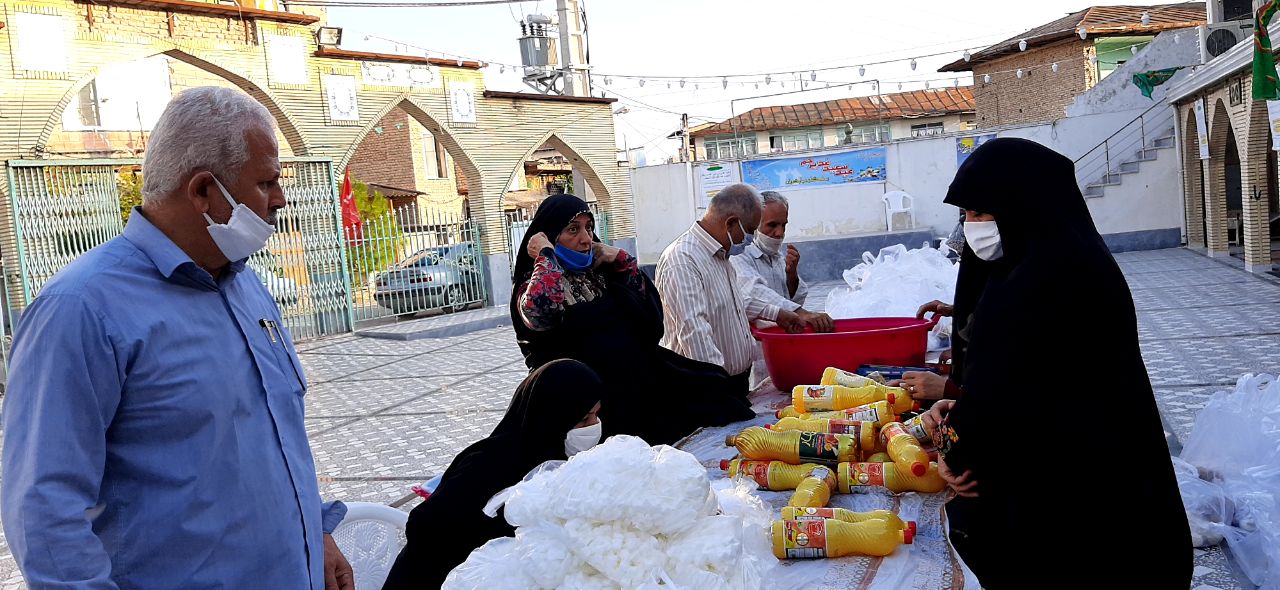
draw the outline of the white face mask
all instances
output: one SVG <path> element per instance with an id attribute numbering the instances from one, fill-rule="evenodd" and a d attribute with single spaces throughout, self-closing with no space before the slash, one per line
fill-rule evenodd
<path id="1" fill-rule="evenodd" d="M 980 259 L 987 261 L 995 261 L 1003 256 L 1001 237 L 995 220 L 986 222 L 964 222 L 964 229 L 965 240 Z"/>
<path id="2" fill-rule="evenodd" d="M 596 423 L 592 425 L 573 429 L 566 434 L 565 441 L 565 453 L 568 458 L 578 453 L 591 449 L 599 443 L 602 435 L 602 422 L 597 419 Z"/>
<path id="3" fill-rule="evenodd" d="M 208 224 L 208 230 L 214 242 L 229 261 L 238 261 L 247 258 L 264 247 L 268 239 L 275 232 L 275 227 L 264 220 L 242 203 L 237 203 L 215 176 L 214 182 L 232 207 L 232 215 L 226 224 L 215 223 L 207 213 L 203 214 Z"/>
<path id="4" fill-rule="evenodd" d="M 763 233 L 757 232 L 753 243 L 764 253 L 771 256 L 777 256 L 784 241 L 780 238 L 775 238 Z"/>

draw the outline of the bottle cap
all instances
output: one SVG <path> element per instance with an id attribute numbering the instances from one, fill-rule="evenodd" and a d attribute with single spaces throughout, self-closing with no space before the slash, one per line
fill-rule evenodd
<path id="1" fill-rule="evenodd" d="M 906 544 L 913 544 L 913 540 L 915 535 L 915 529 L 909 528 L 902 531 L 903 543 Z"/>
<path id="2" fill-rule="evenodd" d="M 729 470 L 731 460 L 725 459 L 720 461 L 719 465 L 721 470 L 725 470 L 725 471 Z"/>
<path id="3" fill-rule="evenodd" d="M 907 524 L 908 529 L 913 537 L 917 534 L 917 521 L 908 521 Z"/>
<path id="4" fill-rule="evenodd" d="M 737 435 L 727 435 L 725 441 L 726 446 L 735 446 Z"/>
<path id="5" fill-rule="evenodd" d="M 886 400 L 891 408 L 895 406 L 896 398 L 896 394 L 892 392 L 888 392 L 886 395 Z"/>
<path id="6" fill-rule="evenodd" d="M 773 424 L 767 424 L 763 427 L 767 430 L 773 430 Z"/>
<path id="7" fill-rule="evenodd" d="M 914 462 L 911 467 L 912 473 L 917 477 L 921 477 L 925 475 L 927 471 L 927 464 L 920 462 Z"/>

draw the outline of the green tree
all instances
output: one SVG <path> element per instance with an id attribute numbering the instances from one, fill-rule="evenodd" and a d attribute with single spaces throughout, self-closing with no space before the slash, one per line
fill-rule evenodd
<path id="1" fill-rule="evenodd" d="M 354 200 L 362 223 L 357 234 L 347 236 L 350 279 L 353 285 L 365 285 L 373 273 L 381 272 L 400 260 L 402 253 L 403 231 L 396 220 L 390 200 L 376 190 L 371 190 L 365 182 L 353 181 L 352 186 Z"/>
<path id="2" fill-rule="evenodd" d="M 119 198 L 120 213 L 123 225 L 127 223 L 133 208 L 142 204 L 141 190 L 142 186 L 142 175 L 132 167 L 122 167 L 117 174 L 117 190 Z"/>

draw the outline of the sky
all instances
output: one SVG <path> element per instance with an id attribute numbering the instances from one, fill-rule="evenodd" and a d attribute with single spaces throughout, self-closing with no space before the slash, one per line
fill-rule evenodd
<path id="1" fill-rule="evenodd" d="M 935 71 L 960 57 L 965 49 L 976 50 L 1092 5 L 1080 0 L 983 0 L 862 2 L 857 0 L 584 0 L 594 87 L 620 99 L 615 105 L 618 147 L 643 147 L 650 164 L 678 155 L 679 142 L 665 138 L 680 127 L 680 113 L 689 114 L 692 125 L 723 120 L 755 107 L 812 102 L 875 93 L 869 80 L 878 80 L 883 93 L 917 89 L 953 85 L 958 76 Z M 329 8 L 329 24 L 344 28 L 344 49 L 469 58 L 496 64 L 519 64 L 519 22 L 525 14 L 555 15 L 555 0 L 539 0 L 501 5 L 437 8 Z M 486 86 L 492 90 L 531 91 L 509 67 L 503 74 L 496 65 L 486 70 Z M 682 90 L 676 81 L 646 79 L 642 87 L 639 80 L 646 76 L 717 76 L 713 80 L 688 81 Z M 770 84 L 763 84 L 763 76 L 736 78 L 724 89 L 718 76 L 772 72 Z M 1151 5 L 1168 1 L 1124 0 L 1110 4 Z M 898 62 L 866 66 L 865 76 L 859 76 L 858 65 L 894 59 Z M 817 83 L 810 83 L 811 70 L 847 66 L 817 73 Z M 799 78 L 812 90 L 797 94 Z M 960 85 L 971 84 L 970 76 L 959 76 Z M 755 98 L 787 91 L 789 95 Z M 918 56 L 914 72 L 908 62 Z"/>

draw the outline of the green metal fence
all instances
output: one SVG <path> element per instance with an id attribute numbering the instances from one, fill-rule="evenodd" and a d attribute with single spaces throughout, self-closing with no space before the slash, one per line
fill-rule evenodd
<path id="1" fill-rule="evenodd" d="M 486 301 L 486 283 L 476 224 L 457 212 L 433 208 L 421 208 L 415 203 L 391 210 L 380 216 L 363 220 L 360 225 L 345 228 L 356 322 L 392 317 L 410 317 L 420 312 L 434 310 L 453 313 Z"/>
<path id="2" fill-rule="evenodd" d="M 19 281 L 9 308 L 25 308 L 53 275 L 83 253 L 123 232 L 123 215 L 132 200 L 130 181 L 140 159 L 8 161 L 7 172 Z M 262 279 L 282 310 L 287 326 L 297 340 L 350 331 L 353 323 L 346 255 L 340 231 L 340 215 L 330 159 L 283 158 L 281 183 L 289 205 L 278 214 L 277 230 L 263 251 L 253 256 L 248 263 Z"/>

